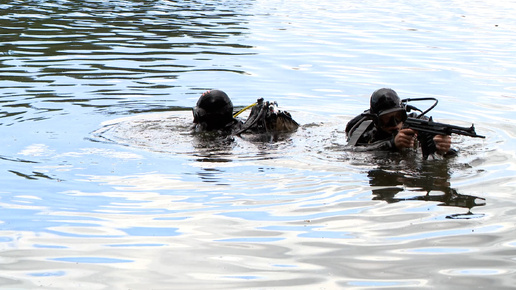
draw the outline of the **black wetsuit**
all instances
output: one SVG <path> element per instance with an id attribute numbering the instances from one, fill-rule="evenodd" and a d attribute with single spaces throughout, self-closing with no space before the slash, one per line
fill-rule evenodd
<path id="1" fill-rule="evenodd" d="M 230 121 L 225 124 L 220 126 L 220 125 L 215 128 L 210 127 L 207 122 L 203 122 L 195 123 L 193 129 L 193 131 L 197 133 L 202 132 L 208 132 L 212 131 L 220 133 L 224 135 L 232 135 L 241 130 L 242 127 L 244 123 L 240 120 L 233 117 Z"/>
<path id="2" fill-rule="evenodd" d="M 388 133 L 382 130 L 378 129 L 372 119 L 368 115 L 370 110 L 366 110 L 363 114 L 357 116 L 348 122 L 346 129 L 346 134 L 348 138 L 348 146 L 354 146 L 355 150 L 362 151 L 400 151 L 395 145 L 395 141 L 394 141 L 397 131 L 392 133 Z M 424 159 L 436 152 L 436 145 L 433 139 L 434 134 L 423 132 L 418 132 L 417 137 L 419 145 L 422 149 Z M 457 156 L 458 151 L 452 148 L 442 156 L 449 157 Z M 414 118 L 417 117 L 417 113 L 412 113 L 407 116 Z M 422 118 L 428 119 L 426 116 Z"/>
<path id="3" fill-rule="evenodd" d="M 373 120 L 365 115 L 369 113 L 369 109 L 362 114 L 357 116 L 348 122 L 346 129 L 346 134 L 348 138 L 348 145 L 360 147 L 360 149 L 366 151 L 387 150 L 394 151 L 398 150 L 394 143 L 394 139 L 397 133 L 395 132 L 391 134 L 377 128 L 374 123 Z"/>
<path id="4" fill-rule="evenodd" d="M 399 150 L 395 145 L 394 139 L 398 132 L 389 133 L 382 130 L 378 129 L 372 119 L 366 115 L 370 114 L 368 109 L 362 114 L 357 116 L 347 123 L 346 132 L 348 139 L 348 145 L 355 146 L 362 151 L 374 151 L 378 150 L 391 151 L 397 151 Z M 432 154 L 436 152 L 436 146 L 433 138 L 435 135 L 423 132 L 418 132 L 418 140 L 421 146 L 425 146 L 423 150 L 424 154 Z M 417 113 L 412 113 L 407 116 L 414 118 L 417 117 Z M 455 150 L 451 149 L 447 154 L 456 154 Z M 426 116 L 422 118 L 428 119 Z"/>

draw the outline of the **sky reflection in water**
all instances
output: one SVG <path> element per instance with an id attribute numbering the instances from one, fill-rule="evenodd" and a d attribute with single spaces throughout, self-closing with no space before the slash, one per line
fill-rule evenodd
<path id="1" fill-rule="evenodd" d="M 492 3 L 465 1 L 415 3 L 408 1 L 343 2 L 339 1 L 308 2 L 248 1 L 186 2 L 90 1 L 13 1 L 1 5 L 0 125 L 4 141 L 0 157 L 3 187 L 0 191 L 1 287 L 60 289 L 79 286 L 90 289 L 166 289 L 180 285 L 182 289 L 315 288 L 459 288 L 486 287 L 509 290 L 514 284 L 514 182 L 515 170 L 514 83 L 516 79 L 513 42 L 515 27 L 509 16 L 514 9 L 509 0 Z M 345 151 L 344 124 L 367 107 L 370 93 L 380 87 L 391 87 L 404 97 L 437 97 L 440 103 L 431 114 L 440 121 L 465 126 L 475 123 L 476 130 L 488 139 L 454 138 L 461 155 L 453 160 L 422 160 L 418 155 L 390 156 Z M 218 142 L 189 134 L 192 107 L 203 90 L 216 88 L 225 90 L 239 109 L 261 97 L 279 102 L 302 126 L 297 132 L 277 138 L 244 136 Z"/>

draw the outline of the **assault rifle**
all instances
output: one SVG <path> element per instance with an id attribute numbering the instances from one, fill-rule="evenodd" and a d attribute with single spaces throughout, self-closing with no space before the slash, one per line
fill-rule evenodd
<path id="1" fill-rule="evenodd" d="M 434 135 L 448 135 L 455 134 L 473 137 L 481 138 L 485 138 L 485 136 L 477 135 L 473 124 L 469 127 L 463 127 L 447 124 L 434 122 L 431 117 L 428 120 L 409 117 L 404 121 L 404 128 L 409 128 L 415 130 L 419 132 L 425 132 Z"/>
<path id="2" fill-rule="evenodd" d="M 418 140 L 420 141 L 423 154 L 423 158 L 426 160 L 430 154 L 433 154 L 436 150 L 435 145 L 432 138 L 436 135 L 448 135 L 455 134 L 479 138 L 485 138 L 485 136 L 480 135 L 476 134 L 475 129 L 473 124 L 469 127 L 464 127 L 441 123 L 435 122 L 431 118 L 427 119 L 422 119 L 418 118 L 408 117 L 404 122 L 403 128 L 409 128 L 418 131 Z"/>

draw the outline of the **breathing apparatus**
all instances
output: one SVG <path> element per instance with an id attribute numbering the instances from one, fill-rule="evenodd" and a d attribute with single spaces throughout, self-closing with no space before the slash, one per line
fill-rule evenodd
<path id="1" fill-rule="evenodd" d="M 376 91 L 371 98 L 371 106 L 369 111 L 365 115 L 372 119 L 376 125 L 386 127 L 395 127 L 400 123 L 405 122 L 408 116 L 407 113 L 414 112 L 419 112 L 415 118 L 420 119 L 433 109 L 438 104 L 438 100 L 432 97 L 422 98 L 408 98 L 400 100 L 396 93 L 389 89 L 381 89 L 382 91 Z M 417 102 L 419 101 L 434 101 L 434 103 L 424 111 L 413 105 L 409 104 L 411 102 Z M 379 92 L 381 96 L 377 96 Z"/>
<path id="2" fill-rule="evenodd" d="M 375 122 L 379 125 L 386 127 L 393 127 L 397 126 L 400 122 L 405 122 L 407 118 L 407 113 L 415 111 L 420 113 L 414 118 L 420 119 L 437 105 L 438 101 L 436 98 L 429 97 L 431 98 L 413 98 L 401 99 L 399 108 L 393 108 L 390 110 L 386 110 L 387 112 L 384 111 L 379 114 L 374 116 Z M 416 101 L 435 101 L 430 107 L 423 111 L 415 106 L 408 104 L 409 102 L 413 102 Z"/>
<path id="3" fill-rule="evenodd" d="M 406 112 L 417 111 L 421 113 L 415 117 L 418 118 L 418 119 L 422 117 L 427 113 L 433 109 L 438 104 L 438 100 L 436 98 L 430 97 L 426 97 L 428 98 L 409 98 L 401 100 L 402 105 L 405 109 Z M 412 102 L 413 101 L 434 101 L 434 102 L 429 108 L 424 111 L 423 111 L 416 107 L 408 104 L 408 102 Z"/>
<path id="4" fill-rule="evenodd" d="M 236 131 L 235 134 L 238 135 L 249 130 L 257 132 L 290 132 L 296 129 L 299 125 L 291 116 L 287 111 L 280 110 L 277 103 L 275 102 L 264 101 L 264 98 L 259 98 L 256 102 L 244 108 L 232 116 L 234 118 L 248 109 L 252 108 L 251 112 L 240 130 Z"/>

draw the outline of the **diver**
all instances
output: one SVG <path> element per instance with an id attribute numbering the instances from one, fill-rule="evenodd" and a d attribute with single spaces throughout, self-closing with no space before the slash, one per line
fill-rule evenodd
<path id="1" fill-rule="evenodd" d="M 226 133 L 230 133 L 239 129 L 244 124 L 239 120 L 235 119 L 233 116 L 233 105 L 230 99 L 225 92 L 218 90 L 211 90 L 204 92 L 198 100 L 196 105 L 193 109 L 193 114 L 194 132 L 220 131 Z"/>
<path id="2" fill-rule="evenodd" d="M 299 127 L 298 123 L 292 119 L 291 115 L 287 111 L 279 110 L 276 102 L 272 102 L 264 101 L 262 97 L 255 103 L 234 114 L 232 102 L 226 93 L 220 90 L 208 90 L 202 94 L 193 110 L 193 114 L 194 132 L 217 132 L 226 135 L 239 135 L 246 132 L 257 133 L 272 133 L 293 132 Z M 237 116 L 248 108 L 252 108 L 251 112 L 245 122 L 236 118 Z"/>
<path id="3" fill-rule="evenodd" d="M 412 129 L 403 127 L 404 123 L 407 119 L 407 106 L 404 105 L 394 90 L 387 88 L 377 89 L 371 96 L 370 101 L 370 108 L 347 123 L 345 131 L 348 139 L 348 146 L 352 146 L 358 150 L 369 151 L 383 150 L 388 151 L 402 151 L 406 148 L 414 148 L 417 146 L 416 139 L 422 140 L 418 137 L 426 137 L 426 142 L 418 142 L 422 145 L 433 147 L 433 150 L 440 155 L 450 156 L 455 155 L 456 151 L 451 148 L 451 135 L 432 135 L 425 132 L 418 132 Z M 414 113 L 409 114 L 412 117 Z"/>

